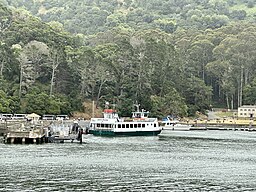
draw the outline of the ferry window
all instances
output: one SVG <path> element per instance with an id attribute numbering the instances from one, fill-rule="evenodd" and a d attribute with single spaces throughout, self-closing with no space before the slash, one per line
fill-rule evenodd
<path id="1" fill-rule="evenodd" d="M 142 124 L 142 127 L 145 128 L 145 124 Z"/>
<path id="2" fill-rule="evenodd" d="M 133 124 L 130 124 L 130 128 L 133 128 Z"/>
<path id="3" fill-rule="evenodd" d="M 126 124 L 126 128 L 129 128 L 129 124 Z"/>
<path id="4" fill-rule="evenodd" d="M 141 124 L 138 124 L 138 128 L 141 128 Z"/>
<path id="5" fill-rule="evenodd" d="M 154 127 L 156 127 L 156 124 L 154 124 Z"/>
<path id="6" fill-rule="evenodd" d="M 118 128 L 121 128 L 121 124 L 118 124 Z"/>
<path id="7" fill-rule="evenodd" d="M 125 124 L 122 124 L 122 128 L 125 128 Z"/>
<path id="8" fill-rule="evenodd" d="M 137 124 L 134 124 L 134 128 L 137 128 Z"/>
<path id="9" fill-rule="evenodd" d="M 100 124 L 97 124 L 97 127 L 100 127 Z"/>

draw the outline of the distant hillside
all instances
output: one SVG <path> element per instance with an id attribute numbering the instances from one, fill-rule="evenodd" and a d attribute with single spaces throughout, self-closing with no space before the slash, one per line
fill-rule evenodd
<path id="1" fill-rule="evenodd" d="M 163 0 L 128 0 L 86 1 L 42 0 L 38 1 L 26 0 L 0 0 L 0 35 L 0 112 L 11 113 L 66 114 L 74 114 L 76 110 L 79 116 L 89 118 L 92 113 L 90 105 L 94 100 L 96 108 L 103 108 L 107 101 L 115 105 L 122 116 L 130 116 L 134 103 L 138 102 L 143 108 L 150 111 L 153 116 L 161 118 L 170 114 L 178 116 L 193 116 L 213 107 L 222 106 L 228 109 L 233 109 L 244 104 L 256 104 L 256 69 L 255 65 L 256 57 L 256 29 L 254 1 L 216 0 Z M 82 103 L 88 103 L 87 107 Z"/>
<path id="2" fill-rule="evenodd" d="M 0 0 L 6 4 L 16 7 L 24 7 L 46 22 L 55 21 L 62 23 L 65 29 L 73 33 L 92 34 L 105 31 L 114 27 L 120 26 L 137 29 L 143 29 L 158 28 L 168 33 L 171 33 L 179 27 L 184 28 L 193 28 L 202 29 L 213 28 L 211 29 L 219 28 L 226 25 L 231 22 L 241 20 L 246 20 L 252 22 L 256 22 L 256 15 L 255 0 L 206 0 L 202 1 L 194 0 L 184 0 L 180 1 L 174 0 L 107 0 L 107 1 L 93 0 L 75 1 L 67 0 Z"/>

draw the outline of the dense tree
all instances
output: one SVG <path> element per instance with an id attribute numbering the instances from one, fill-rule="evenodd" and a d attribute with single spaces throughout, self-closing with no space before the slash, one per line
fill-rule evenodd
<path id="1" fill-rule="evenodd" d="M 244 104 L 251 105 L 255 105 L 256 103 L 256 78 L 254 78 L 253 81 L 244 88 Z"/>
<path id="2" fill-rule="evenodd" d="M 160 117 L 170 114 L 182 116 L 193 115 L 198 111 L 203 112 L 209 108 L 210 104 L 217 103 L 233 109 L 243 104 L 253 103 L 253 91 L 255 75 L 255 47 L 256 27 L 252 14 L 253 10 L 247 1 L 196 0 L 176 1 L 172 0 L 162 1 L 158 0 L 126 1 L 94 1 L 88 0 L 80 2 L 58 0 L 32 1 L 15 1 L 4 1 L 14 6 L 11 10 L 1 4 L 0 9 L 0 86 L 2 103 L 1 110 L 5 112 L 15 112 L 19 111 L 45 113 L 68 113 L 81 108 L 82 102 L 89 99 L 96 101 L 97 107 L 102 105 L 107 101 L 113 101 L 122 114 L 131 116 L 128 110 L 132 110 L 134 102 L 139 102 L 142 107 L 152 111 L 154 115 Z M 76 35 L 71 35 L 67 30 Z M 16 9 L 14 7 L 24 7 Z M 240 6 L 245 4 L 249 6 Z M 34 17 L 32 13 L 38 16 Z"/>

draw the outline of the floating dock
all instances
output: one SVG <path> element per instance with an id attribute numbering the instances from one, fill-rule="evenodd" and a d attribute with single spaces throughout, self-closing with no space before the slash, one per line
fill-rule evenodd
<path id="1" fill-rule="evenodd" d="M 79 124 L 77 123 L 79 122 L 67 123 L 61 123 L 55 122 L 55 123 L 49 126 L 49 130 L 46 136 L 48 138 L 48 142 L 53 143 L 63 143 L 67 142 L 72 143 L 82 143 L 82 134 L 84 134 L 83 130 Z"/>

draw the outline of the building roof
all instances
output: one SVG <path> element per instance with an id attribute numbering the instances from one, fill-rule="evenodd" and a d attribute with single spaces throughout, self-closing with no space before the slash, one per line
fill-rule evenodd
<path id="1" fill-rule="evenodd" d="M 239 107 L 237 108 L 256 108 L 256 105 L 244 105 Z"/>
<path id="2" fill-rule="evenodd" d="M 34 113 L 27 115 L 28 118 L 40 118 L 40 115 L 38 115 Z"/>

